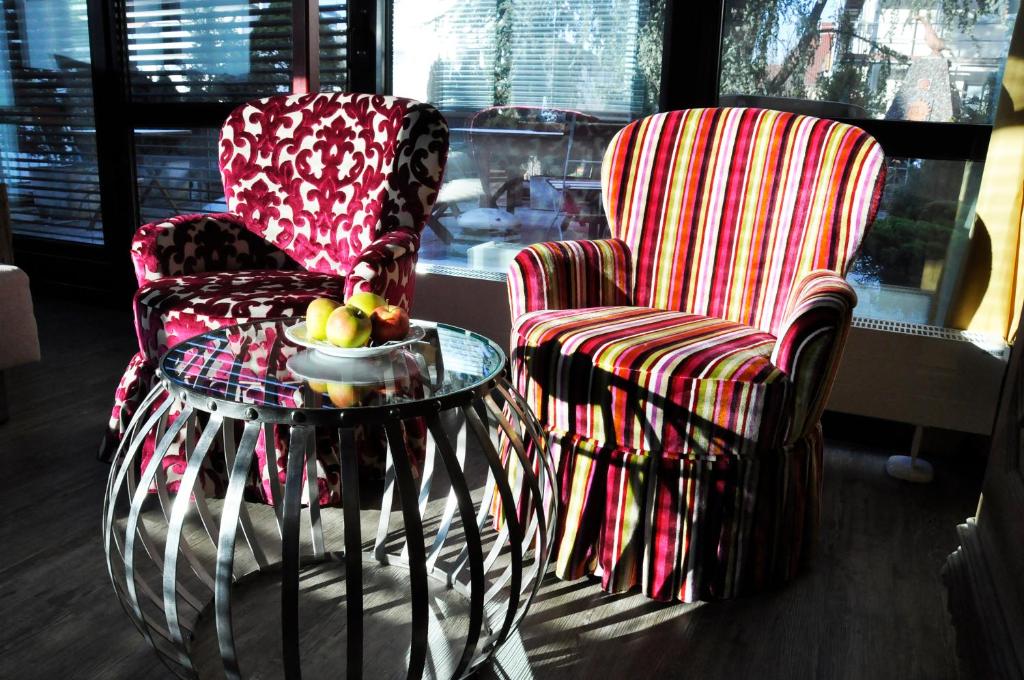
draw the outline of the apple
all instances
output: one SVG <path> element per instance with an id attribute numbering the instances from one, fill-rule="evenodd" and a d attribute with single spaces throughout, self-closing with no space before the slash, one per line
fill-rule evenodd
<path id="1" fill-rule="evenodd" d="M 369 317 L 357 308 L 349 306 L 343 306 L 334 310 L 328 318 L 326 326 L 326 337 L 329 342 L 339 347 L 346 348 L 356 348 L 365 346 L 369 341 L 372 325 Z"/>
<path id="2" fill-rule="evenodd" d="M 364 291 L 355 293 L 346 300 L 345 304 L 356 308 L 363 312 L 366 317 L 370 317 L 374 310 L 378 307 L 388 304 L 387 300 L 380 296 L 373 293 Z"/>
<path id="3" fill-rule="evenodd" d="M 370 316 L 372 327 L 371 336 L 375 344 L 404 339 L 409 333 L 410 323 L 408 313 L 402 308 L 398 306 L 385 304 L 376 308 Z"/>
<path id="4" fill-rule="evenodd" d="M 344 383 L 329 382 L 327 385 L 327 394 L 329 399 L 333 405 L 339 408 L 346 408 L 359 405 L 362 400 L 363 395 L 361 390 L 357 387 L 350 384 Z"/>
<path id="5" fill-rule="evenodd" d="M 327 392 L 328 387 L 328 383 L 319 381 L 307 380 L 307 384 L 312 391 L 322 394 Z"/>
<path id="6" fill-rule="evenodd" d="M 325 340 L 327 321 L 332 312 L 340 306 L 340 303 L 332 299 L 320 297 L 311 301 L 307 308 L 306 315 L 306 335 L 309 340 Z"/>

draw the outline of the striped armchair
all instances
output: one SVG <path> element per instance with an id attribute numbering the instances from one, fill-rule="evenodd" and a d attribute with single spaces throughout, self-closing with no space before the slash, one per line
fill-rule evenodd
<path id="1" fill-rule="evenodd" d="M 598 573 L 605 591 L 621 592 L 638 585 L 651 599 L 691 601 L 734 597 L 784 582 L 794 575 L 817 527 L 822 465 L 821 416 L 845 342 L 856 297 L 843 277 L 876 212 L 885 176 L 880 146 L 860 128 L 830 121 L 761 109 L 721 108 L 666 112 L 631 123 L 615 136 L 605 154 L 602 179 L 604 201 L 613 239 L 537 244 L 519 253 L 509 270 L 513 379 L 546 427 L 559 467 L 562 510 L 556 570 L 564 580 Z"/>

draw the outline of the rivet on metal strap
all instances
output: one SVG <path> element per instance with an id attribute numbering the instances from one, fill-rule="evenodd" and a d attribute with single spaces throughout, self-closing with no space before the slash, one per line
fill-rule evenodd
<path id="1" fill-rule="evenodd" d="M 258 416 L 258 411 L 254 408 L 250 407 L 245 410 L 245 418 L 249 420 L 255 420 Z"/>
<path id="2" fill-rule="evenodd" d="M 208 405 L 208 410 L 211 412 L 215 412 L 217 409 L 217 404 L 215 401 L 211 400 Z"/>
<path id="3" fill-rule="evenodd" d="M 291 418 L 293 423 L 297 424 L 301 424 L 305 422 L 306 418 L 305 414 L 301 411 L 297 411 L 293 413 Z"/>

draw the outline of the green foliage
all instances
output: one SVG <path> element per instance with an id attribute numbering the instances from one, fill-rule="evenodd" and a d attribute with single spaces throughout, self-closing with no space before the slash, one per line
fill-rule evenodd
<path id="1" fill-rule="evenodd" d="M 856 104 L 878 118 L 885 115 L 887 107 L 885 84 L 894 66 L 909 63 L 909 55 L 900 54 L 884 44 L 884 40 L 874 41 L 857 34 L 855 20 L 861 4 L 847 0 L 832 16 L 823 13 L 830 4 L 827 0 L 730 0 L 726 3 L 720 86 L 721 93 L 816 99 Z M 911 17 L 922 11 L 939 12 L 946 26 L 971 34 L 980 15 L 1005 16 L 1017 0 L 882 0 L 881 8 L 908 10 Z M 821 21 L 835 21 L 832 73 L 820 76 L 811 86 L 804 81 L 819 44 Z M 871 45 L 870 54 L 853 54 L 851 48 L 855 38 Z M 977 112 L 970 108 L 959 117 L 965 120 L 978 120 Z M 985 101 L 965 102 L 975 108 L 985 105 Z"/>
<path id="2" fill-rule="evenodd" d="M 913 287 L 919 287 L 925 261 L 943 259 L 953 230 L 952 222 L 940 223 L 895 216 L 889 216 L 876 220 L 868 236 L 865 240 L 861 254 L 854 266 L 853 274 L 885 284 Z"/>
<path id="3" fill-rule="evenodd" d="M 662 63 L 665 10 L 665 0 L 648 0 L 649 8 L 646 18 L 641 25 L 638 38 L 637 63 L 644 93 L 644 110 L 649 113 L 658 110 L 661 87 Z"/>
<path id="4" fill-rule="evenodd" d="M 513 59 L 512 54 L 512 30 L 514 19 L 513 0 L 498 0 L 495 27 L 494 89 L 494 104 L 499 106 L 509 104 L 511 97 L 511 84 L 510 79 Z"/>

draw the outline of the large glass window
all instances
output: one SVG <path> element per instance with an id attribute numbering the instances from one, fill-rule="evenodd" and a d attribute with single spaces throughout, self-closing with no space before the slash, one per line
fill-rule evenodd
<path id="1" fill-rule="evenodd" d="M 17 234 L 97 244 L 103 243 L 98 181 L 97 156 L 86 0 L 0 0 L 0 181 L 8 186 L 12 229 Z"/>
<path id="2" fill-rule="evenodd" d="M 291 37 L 291 3 L 287 0 L 252 2 L 245 0 L 179 0 L 172 2 L 154 2 L 150 0 L 126 0 L 126 20 L 132 100 L 233 101 L 255 95 L 286 92 L 290 89 Z"/>
<path id="3" fill-rule="evenodd" d="M 935 160 L 928 155 L 944 151 L 938 132 L 920 134 L 920 123 L 961 124 L 961 134 L 977 136 L 994 118 L 1009 42 L 1020 3 L 1014 0 L 726 0 L 719 85 L 722 105 L 763 106 L 834 118 L 861 119 L 870 131 L 872 119 L 893 121 L 898 130 L 917 131 L 919 157 L 890 158 L 886 187 L 879 215 L 849 276 L 860 295 L 857 316 L 945 326 L 968 252 L 967 245 L 983 167 L 982 162 Z"/>
<path id="4" fill-rule="evenodd" d="M 444 185 L 422 241 L 421 262 L 501 273 L 522 245 L 546 239 L 593 237 L 606 233 L 599 186 L 600 161 L 609 138 L 627 121 L 657 110 L 664 25 L 664 0 L 393 0 L 392 92 L 436 104 L 446 116 L 452 131 L 451 150 Z"/>
<path id="5" fill-rule="evenodd" d="M 209 102 L 241 103 L 249 99 L 292 91 L 292 4 L 290 0 L 128 0 L 127 27 L 132 102 Z M 134 129 L 137 188 L 140 218 L 144 223 L 162 220 L 178 214 L 227 211 L 217 163 L 219 127 L 176 126 L 171 128 L 140 125 Z M 344 90 L 347 86 L 347 0 L 320 0 L 321 89 Z"/>
<path id="6" fill-rule="evenodd" d="M 819 104 L 810 109 L 839 117 L 942 122 L 991 123 L 1018 4 L 1015 0 L 736 0 L 726 0 L 722 47 L 720 87 L 722 102 L 775 103 L 786 99 L 811 100 Z"/>

